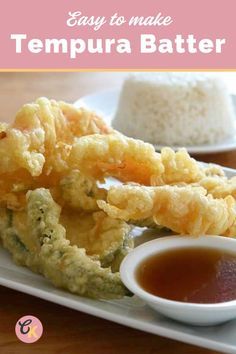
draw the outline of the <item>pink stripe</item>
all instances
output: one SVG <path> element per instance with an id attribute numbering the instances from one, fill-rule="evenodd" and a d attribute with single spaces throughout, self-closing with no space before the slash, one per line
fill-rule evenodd
<path id="1" fill-rule="evenodd" d="M 137 1 L 121 0 L 117 1 L 97 0 L 43 0 L 39 1 L 29 0 L 9 0 L 4 3 L 0 12 L 1 27 L 0 38 L 0 68 L 82 68 L 145 68 L 149 69 L 180 68 L 220 68 L 236 68 L 235 55 L 236 51 L 235 30 L 235 15 L 236 4 L 235 0 L 208 0 L 202 1 L 180 0 L 158 0 Z M 95 39 L 100 38 L 103 42 L 102 47 L 103 53 L 90 53 L 86 50 L 81 53 L 75 53 L 76 59 L 70 59 L 70 53 L 45 53 L 45 39 L 53 39 L 65 38 L 69 47 L 71 38 L 85 40 L 83 44 L 87 45 L 87 38 L 93 39 L 96 47 Z M 171 16 L 174 22 L 167 26 L 138 27 L 128 26 L 127 22 L 121 26 L 109 26 L 108 21 L 115 12 L 124 16 L 127 21 L 133 16 L 155 16 L 160 12 L 166 16 Z M 173 53 L 161 54 L 158 50 L 152 53 L 140 53 L 140 34 L 150 34 L 155 35 L 156 45 L 162 37 L 171 39 L 174 44 Z M 185 54 L 177 53 L 174 41 L 177 34 L 181 34 L 183 39 L 187 38 L 189 34 L 193 34 L 198 44 L 201 39 L 213 39 L 212 53 L 202 53 L 197 44 L 197 53 L 189 53 L 187 43 L 184 44 Z M 91 26 L 81 26 L 67 27 L 68 11 L 81 11 L 83 16 L 105 16 L 107 21 L 97 32 Z M 131 44 L 131 53 L 118 53 L 116 45 L 111 45 L 111 53 L 105 53 L 105 38 L 114 38 L 116 41 L 121 38 L 127 38 Z M 22 54 L 16 54 L 16 41 L 10 39 L 10 34 L 27 34 L 27 40 L 22 41 Z M 43 47 L 38 54 L 28 51 L 28 41 L 34 38 L 41 39 Z M 215 53 L 215 38 L 226 38 L 226 43 L 222 45 L 222 53 Z M 31 49 L 33 45 L 31 41 Z"/>

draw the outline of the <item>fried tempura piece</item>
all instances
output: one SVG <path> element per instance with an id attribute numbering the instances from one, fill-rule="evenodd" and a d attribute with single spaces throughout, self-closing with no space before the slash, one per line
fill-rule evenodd
<path id="1" fill-rule="evenodd" d="M 187 183 L 197 183 L 203 178 L 211 174 L 187 154 L 186 150 L 181 150 L 176 153 L 168 148 L 163 149 L 161 154 L 156 153 L 152 145 L 134 139 L 128 138 L 106 126 L 102 119 L 92 113 L 62 102 L 40 98 L 35 103 L 24 105 L 17 115 L 14 123 L 10 125 L 2 123 L 0 127 L 0 185 L 1 191 L 0 204 L 14 210 L 24 208 L 26 192 L 40 187 L 53 188 L 58 185 L 61 179 L 73 169 L 78 169 L 88 177 L 101 180 L 107 176 L 113 176 L 123 181 L 140 183 L 146 185 L 157 185 Z M 85 202 L 95 205 L 92 199 L 85 198 L 80 202 L 74 197 L 72 203 L 84 208 Z M 93 209 L 93 206 L 88 206 L 88 210 Z"/>
<path id="2" fill-rule="evenodd" d="M 225 173 L 222 167 L 216 164 L 210 163 L 206 164 L 206 162 L 204 168 L 204 173 L 206 177 L 225 177 Z"/>
<path id="3" fill-rule="evenodd" d="M 161 152 L 161 159 L 164 166 L 164 173 L 159 176 L 153 176 L 151 182 L 151 186 L 170 185 L 180 185 L 184 186 L 190 184 L 194 186 L 200 186 L 207 190 L 207 193 L 211 194 L 215 198 L 224 198 L 229 195 L 230 195 L 236 198 L 236 177 L 229 179 L 225 176 L 223 169 L 219 165 L 210 164 L 202 167 L 197 161 L 190 157 L 185 149 L 181 149 L 175 153 L 171 148 L 163 148 Z"/>
<path id="4" fill-rule="evenodd" d="M 102 260 L 102 266 L 105 267 L 110 266 L 112 270 L 112 272 L 119 272 L 121 263 L 125 257 L 134 247 L 134 242 L 133 237 L 129 234 L 131 233 L 127 233 L 123 243 L 113 254 L 109 255 Z"/>
<path id="5" fill-rule="evenodd" d="M 107 202 L 103 201 L 98 201 L 99 207 L 105 211 L 111 217 L 122 219 L 127 221 L 131 219 L 137 220 L 152 217 L 157 224 L 164 226 L 177 233 L 194 235 L 209 234 L 223 235 L 229 232 L 236 219 L 235 200 L 230 196 L 223 199 L 215 199 L 210 195 L 206 195 L 207 191 L 202 188 L 189 186 L 185 187 L 170 186 L 154 187 L 132 186 L 127 185 L 125 186 L 116 186 L 111 188 L 108 193 Z"/>
<path id="6" fill-rule="evenodd" d="M 39 189 L 30 193 L 28 197 L 28 207 L 29 217 L 32 221 L 33 234 L 37 237 L 41 245 L 40 258 L 45 276 L 52 280 L 55 285 L 67 288 L 71 291 L 86 296 L 98 298 L 108 298 L 121 297 L 128 293 L 120 279 L 119 273 L 111 273 L 110 269 L 101 268 L 99 262 L 94 261 L 86 255 L 85 250 L 75 246 L 71 246 L 69 241 L 65 236 L 66 231 L 59 223 L 60 208 L 55 203 L 47 190 Z"/>
<path id="7" fill-rule="evenodd" d="M 181 149 L 176 152 L 169 148 L 163 148 L 160 154 L 155 152 L 154 148 L 150 144 L 115 133 L 116 134 L 86 136 L 81 138 L 73 145 L 68 162 L 71 168 L 79 168 L 85 174 L 97 179 L 101 179 L 107 176 L 112 176 L 117 178 L 124 182 L 136 182 L 140 184 L 157 186 L 158 185 L 185 183 L 196 183 L 206 176 L 215 173 L 222 174 L 218 167 L 205 168 L 195 160 L 191 158 L 185 149 Z"/>
<path id="8" fill-rule="evenodd" d="M 10 208 L 19 208 L 27 190 L 43 186 L 48 188 L 57 184 L 61 177 L 68 173 L 67 159 L 70 153 L 72 145 L 78 137 L 97 133 L 104 134 L 109 134 L 112 130 L 103 121 L 103 120 L 91 112 L 77 108 L 72 105 L 44 98 L 40 98 L 34 103 L 24 105 L 17 114 L 14 123 L 10 125 L 2 123 L 0 127 L 0 185 L 1 191 L 0 202 L 5 203 Z"/>
<path id="9" fill-rule="evenodd" d="M 176 184 L 180 182 L 183 183 L 190 183 L 198 181 L 204 177 L 204 173 L 203 169 L 197 161 L 190 157 L 185 148 L 179 150 L 175 152 L 170 148 L 166 147 L 161 150 L 161 160 L 164 167 L 164 171 L 160 176 L 156 175 L 152 177 L 151 185 L 155 186 L 169 184 Z"/>
<path id="10" fill-rule="evenodd" d="M 194 187 L 202 187 L 206 190 L 208 194 L 210 194 L 215 198 L 225 198 L 226 196 L 230 196 L 234 197 L 235 200 L 236 198 L 236 177 L 233 177 L 229 179 L 223 175 L 219 174 L 220 175 L 210 175 L 205 174 L 207 175 L 197 182 L 189 184 Z M 185 186 L 188 184 L 181 182 L 176 185 L 180 186 Z"/>
<path id="11" fill-rule="evenodd" d="M 78 109 L 71 105 L 62 102 L 58 102 L 44 98 L 38 98 L 35 103 L 24 105 L 17 114 L 13 125 L 3 127 L 4 134 L 1 138 L 0 143 L 0 154 L 1 158 L 0 167 L 0 173 L 6 173 L 18 171 L 20 169 L 25 169 L 33 176 L 39 176 L 44 171 L 45 174 L 50 174 L 51 170 L 60 171 L 66 168 L 66 158 L 70 151 L 70 147 L 76 138 L 85 135 L 97 133 L 108 133 L 111 131 L 100 118 L 94 114 L 83 109 Z"/>
<path id="12" fill-rule="evenodd" d="M 53 282 L 54 285 L 65 288 L 74 293 L 89 297 L 106 299 L 122 297 L 130 293 L 124 286 L 121 281 L 119 273 L 112 273 L 110 268 L 102 268 L 99 261 L 87 255 L 84 248 L 80 248 L 75 245 L 71 245 L 70 240 L 66 239 L 66 229 L 61 225 L 59 220 L 61 209 L 53 200 L 49 191 L 45 189 L 41 188 L 28 193 L 27 213 L 22 217 L 23 212 L 10 212 L 18 217 L 13 218 L 10 226 L 0 234 L 4 245 L 12 254 L 15 260 L 22 265 L 26 265 L 35 271 L 40 272 Z"/>
<path id="13" fill-rule="evenodd" d="M 111 218 L 101 211 L 92 213 L 78 212 L 73 210 L 63 209 L 60 218 L 60 223 L 66 228 L 66 236 L 70 241 L 71 245 L 75 245 L 86 250 L 86 255 L 99 257 L 99 260 L 107 265 L 111 263 L 114 257 L 115 252 L 121 248 L 130 232 L 131 228 L 128 224 L 123 221 Z"/>
<path id="14" fill-rule="evenodd" d="M 84 248 L 87 255 L 92 256 L 100 261 L 103 267 L 112 267 L 112 271 L 119 271 L 119 266 L 124 256 L 132 250 L 134 246 L 133 238 L 130 236 L 131 226 L 125 222 L 120 220 L 110 218 L 103 211 L 91 213 L 80 212 L 65 208 L 60 215 L 59 223 L 66 229 L 66 237 L 70 242 L 71 245 L 75 245 L 80 248 Z M 31 235 L 31 230 L 28 226 L 27 215 L 25 211 L 12 211 L 5 208 L 0 208 L 0 236 L 4 231 L 5 239 L 5 243 L 10 241 L 13 255 L 17 263 L 29 266 L 35 270 L 39 269 L 39 265 L 36 264 L 37 257 L 32 257 L 33 254 L 37 255 L 40 252 L 34 239 Z M 14 236 L 9 236 L 9 234 L 14 234 Z M 26 253 L 27 249 L 30 253 Z"/>
<path id="15" fill-rule="evenodd" d="M 78 170 L 72 170 L 72 172 L 60 181 L 60 193 L 62 198 L 65 203 L 64 205 L 72 208 L 79 209 L 87 211 L 94 211 L 99 210 L 97 203 L 97 199 L 106 199 L 107 191 L 104 189 L 98 187 L 97 182 L 94 178 L 85 176 Z"/>
<path id="16" fill-rule="evenodd" d="M 127 137 L 117 133 L 115 134 L 104 135 L 95 134 L 91 136 L 86 136 L 81 138 L 73 145 L 68 163 L 70 164 L 71 168 L 79 168 L 83 173 L 100 180 L 107 176 L 112 176 L 124 181 L 130 181 L 137 182 L 141 184 L 150 184 L 151 176 L 157 174 L 161 174 L 164 170 L 161 160 L 160 155 L 156 153 L 153 146 L 147 143 Z"/>
<path id="17" fill-rule="evenodd" d="M 6 213 L 9 217 L 9 221 L 5 228 L 0 229 L 0 237 L 2 241 L 5 248 L 9 250 L 12 255 L 15 262 L 20 265 L 26 266 L 36 272 L 41 273 L 41 268 L 39 258 L 40 246 L 35 238 L 32 237 L 28 219 L 26 211 L 14 211 L 4 208 L 2 208 Z"/>
<path id="18" fill-rule="evenodd" d="M 230 179 L 228 179 L 225 177 L 213 176 L 215 177 L 206 177 L 201 180 L 198 184 L 207 190 L 209 194 L 210 194 L 215 198 L 224 198 L 229 195 L 233 196 L 236 200 L 236 177 L 234 177 Z"/>
<path id="19" fill-rule="evenodd" d="M 207 176 L 211 177 L 216 176 L 224 176 L 224 173 L 221 167 L 213 164 L 211 164 L 204 166 L 190 156 L 185 148 L 181 148 L 176 152 L 168 147 L 166 147 L 161 150 L 161 160 L 164 167 L 164 171 L 160 176 L 156 175 L 152 176 L 151 185 L 153 186 L 168 185 L 187 184 L 199 182 L 199 181 Z"/>
<path id="20" fill-rule="evenodd" d="M 6 230 L 10 225 L 11 218 L 11 214 L 10 211 L 5 208 L 0 208 L 0 235 L 2 231 Z"/>

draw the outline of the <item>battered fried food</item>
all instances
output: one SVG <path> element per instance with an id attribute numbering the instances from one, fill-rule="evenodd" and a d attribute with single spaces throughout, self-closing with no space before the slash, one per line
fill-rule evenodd
<path id="1" fill-rule="evenodd" d="M 122 248 L 130 232 L 131 228 L 126 222 L 111 218 L 101 211 L 92 213 L 78 212 L 73 210 L 63 209 L 59 220 L 66 230 L 66 238 L 70 240 L 71 245 L 75 245 L 86 250 L 86 254 L 97 257 L 103 264 L 110 265 L 115 257 L 115 253 Z"/>
<path id="2" fill-rule="evenodd" d="M 153 146 L 138 140 L 126 137 L 110 128 L 95 114 L 62 102 L 40 98 L 34 103 L 26 105 L 19 111 L 13 124 L 0 123 L 0 234 L 3 244 L 12 254 L 17 263 L 26 266 L 50 279 L 55 285 L 84 296 L 106 299 L 123 297 L 130 294 L 122 283 L 118 272 L 122 259 L 134 246 L 128 223 L 150 227 L 166 227 L 177 233 L 194 235 L 207 234 L 218 234 L 228 236 L 236 236 L 236 214 L 234 197 L 236 198 L 236 177 L 230 180 L 225 177 L 222 169 L 216 166 L 205 167 L 190 157 L 185 148 L 175 152 L 169 148 L 164 148 L 160 153 L 156 153 Z M 99 182 L 110 176 L 131 184 L 114 186 L 108 192 L 99 186 Z"/>
<path id="3" fill-rule="evenodd" d="M 236 198 L 236 177 L 233 177 L 229 179 L 223 175 L 206 175 L 201 179 L 197 182 L 188 184 L 194 187 L 202 187 L 206 190 L 208 194 L 212 195 L 215 198 L 224 198 L 227 196 L 232 196 L 235 200 Z M 184 186 L 188 185 L 184 182 L 181 182 L 176 185 L 180 186 Z"/>
<path id="4" fill-rule="evenodd" d="M 210 164 L 204 165 L 192 158 L 190 156 L 185 148 L 181 148 L 176 152 L 168 147 L 166 147 L 161 150 L 161 160 L 164 167 L 164 173 L 159 176 L 157 175 L 152 177 L 151 184 L 152 186 L 171 185 L 176 185 L 183 184 L 181 185 L 191 184 L 196 183 L 194 184 L 200 183 L 201 180 L 209 177 L 214 178 L 220 178 L 225 176 L 223 169 L 219 166 L 214 164 Z"/>
<path id="5" fill-rule="evenodd" d="M 4 247 L 11 253 L 14 260 L 17 264 L 21 265 L 26 266 L 36 272 L 41 273 L 41 270 L 39 258 L 39 254 L 40 248 L 36 239 L 31 236 L 31 229 L 28 223 L 29 222 L 26 211 L 14 211 L 4 208 L 1 209 L 8 215 L 8 222 L 6 226 L 0 230 L 0 236 Z"/>
<path id="6" fill-rule="evenodd" d="M 45 98 L 38 98 L 35 103 L 24 105 L 17 114 L 14 122 L 11 126 L 6 125 L 1 127 L 2 136 L 0 142 L 0 156 L 2 157 L 0 165 L 0 173 L 6 173 L 15 172 L 22 168 L 26 170 L 33 176 L 38 176 L 44 171 L 46 175 L 50 173 L 52 169 L 59 171 L 66 169 L 66 158 L 76 137 L 98 133 L 106 134 L 112 131 L 106 126 L 102 119 L 98 117 L 94 114 L 83 109 L 77 109 L 75 106 Z"/>
<path id="7" fill-rule="evenodd" d="M 48 188 L 57 185 L 59 180 L 68 172 L 69 167 L 67 163 L 67 159 L 70 153 L 72 145 L 78 137 L 88 134 L 108 134 L 113 131 L 97 116 L 93 113 L 62 102 L 58 102 L 44 98 L 40 98 L 34 103 L 24 105 L 17 115 L 14 123 L 10 125 L 5 124 L 1 124 L 0 129 L 0 183 L 1 191 L 0 202 L 7 204 L 11 208 L 19 208 L 27 190 L 43 186 Z"/>
<path id="8" fill-rule="evenodd" d="M 234 177 L 230 179 L 228 179 L 225 177 L 213 176 L 215 177 L 206 177 L 199 181 L 199 185 L 206 189 L 207 190 L 209 194 L 213 195 L 214 198 L 223 198 L 229 195 L 233 196 L 236 200 L 236 177 Z"/>
<path id="9" fill-rule="evenodd" d="M 197 161 L 190 157 L 186 150 L 187 149 L 182 148 L 176 152 L 170 148 L 166 147 L 161 150 L 161 160 L 164 167 L 164 172 L 158 176 L 158 175 L 152 176 L 151 185 L 156 186 L 168 184 L 178 184 L 179 182 L 184 183 L 192 183 L 198 181 L 205 176 L 204 169 Z"/>
<path id="10" fill-rule="evenodd" d="M 150 184 L 152 174 L 153 175 L 163 173 L 164 169 L 161 160 L 160 155 L 156 153 L 153 146 L 147 143 L 127 137 L 117 133 L 116 134 L 102 135 L 98 134 L 82 137 L 74 143 L 71 152 L 68 162 L 72 169 L 78 168 L 81 172 L 94 178 L 100 180 L 107 176 L 112 176 L 117 178 L 122 181 L 131 181 L 146 185 Z"/>
<path id="11" fill-rule="evenodd" d="M 125 182 L 136 182 L 146 185 L 157 185 L 187 183 L 196 183 L 206 176 L 206 172 L 195 160 L 191 159 L 186 150 L 182 149 L 176 153 L 169 148 L 164 148 L 160 154 L 156 153 L 152 145 L 134 139 L 128 138 L 110 128 L 95 114 L 62 102 L 58 102 L 44 98 L 39 98 L 35 103 L 24 105 L 17 115 L 13 125 L 1 124 L 0 129 L 0 185 L 1 189 L 0 204 L 14 210 L 24 208 L 26 192 L 40 187 L 51 188 L 57 187 L 61 179 L 65 177 L 72 169 L 78 169 L 89 178 L 102 180 L 105 176 L 113 176 Z M 79 202 L 74 196 L 72 203 L 83 208 L 88 200 L 87 211 L 96 206 L 92 199 L 85 198 Z M 91 189 L 91 182 L 89 186 L 84 189 L 85 195 L 87 188 Z M 94 187 L 97 182 L 92 181 Z M 97 188 L 93 188 L 96 193 Z"/>
<path id="12" fill-rule="evenodd" d="M 107 176 L 113 176 L 124 182 L 135 182 L 144 185 L 151 185 L 156 186 L 170 184 L 186 183 L 186 184 L 199 182 L 203 178 L 214 173 L 222 174 L 222 170 L 217 167 L 205 168 L 195 160 L 191 158 L 185 149 L 181 149 L 176 152 L 169 148 L 163 148 L 160 154 L 155 151 L 152 145 L 135 139 L 129 138 L 117 133 L 106 135 L 95 134 L 91 136 L 85 136 L 79 139 L 73 145 L 68 162 L 71 168 L 79 168 L 83 173 L 96 179 L 102 179 Z"/>
<path id="13" fill-rule="evenodd" d="M 164 226 L 177 233 L 194 235 L 209 234 L 223 235 L 229 233 L 236 219 L 235 201 L 233 197 L 229 196 L 223 199 L 215 199 L 204 190 L 204 188 L 188 186 L 184 187 L 170 186 L 154 187 L 134 186 L 126 185 L 113 187 L 108 191 L 107 201 L 98 201 L 99 207 L 105 211 L 111 217 L 127 221 L 131 219 L 136 220 L 152 217 L 157 224 Z"/>
<path id="14" fill-rule="evenodd" d="M 127 233 L 123 243 L 114 253 L 111 259 L 111 256 L 109 255 L 105 258 L 102 261 L 102 266 L 105 267 L 110 266 L 112 270 L 112 272 L 119 272 L 121 263 L 125 257 L 134 247 L 134 240 L 130 233 Z"/>
<path id="15" fill-rule="evenodd" d="M 65 207 L 66 206 L 77 209 L 77 210 L 94 211 L 99 210 L 97 203 L 97 199 L 106 199 L 107 192 L 104 188 L 98 187 L 97 181 L 94 178 L 83 175 L 79 170 L 72 170 L 69 174 L 60 181 L 60 194 L 62 199 L 65 203 Z"/>
<path id="16" fill-rule="evenodd" d="M 236 177 L 229 179 L 225 176 L 223 169 L 219 166 L 210 164 L 205 167 L 201 166 L 197 161 L 190 157 L 185 149 L 181 149 L 175 153 L 171 148 L 163 148 L 161 152 L 161 157 L 164 168 L 164 173 L 160 176 L 153 176 L 151 182 L 151 186 L 157 186 L 169 184 L 170 185 L 180 185 L 184 186 L 191 183 L 194 186 L 200 186 L 207 190 L 207 193 L 212 195 L 215 198 L 224 198 L 229 195 L 233 196 L 236 200 Z"/>
<path id="17" fill-rule="evenodd" d="M 54 285 L 65 288 L 74 293 L 89 297 L 106 299 L 122 297 L 129 294 L 128 290 L 124 286 L 121 281 L 119 273 L 112 273 L 111 268 L 102 268 L 100 262 L 94 257 L 87 255 L 85 249 L 71 244 L 69 239 L 66 238 L 66 230 L 59 221 L 61 209 L 53 200 L 49 191 L 45 189 L 41 188 L 28 193 L 27 212 L 11 212 L 14 217 L 10 225 L 1 234 L 4 246 L 12 253 L 15 260 L 22 265 L 26 265 L 35 271 L 39 272 L 51 280 Z M 114 235 L 116 228 L 111 224 L 109 229 L 109 221 L 106 229 L 103 224 L 104 232 L 111 233 L 111 237 L 114 237 L 114 242 L 116 242 Z M 122 238 L 127 229 L 124 222 L 116 221 L 116 225 L 123 225 L 126 230 L 122 230 Z M 106 248 L 108 241 L 104 237 L 105 246 Z M 110 219 L 104 215 L 103 218 L 107 220 Z M 96 246 L 102 248 L 102 244 Z M 91 236 L 96 237 L 96 232 L 92 236 Z"/>

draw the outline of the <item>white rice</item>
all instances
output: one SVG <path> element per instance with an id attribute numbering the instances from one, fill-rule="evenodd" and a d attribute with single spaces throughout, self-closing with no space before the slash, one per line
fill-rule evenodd
<path id="1" fill-rule="evenodd" d="M 235 134 L 235 114 L 231 98 L 223 81 L 214 76 L 201 73 L 168 73 L 140 73 L 130 75 L 125 81 L 122 89 L 116 114 L 113 123 L 114 128 L 131 137 L 138 138 L 154 144 L 167 145 L 187 146 L 214 143 L 221 141 Z"/>

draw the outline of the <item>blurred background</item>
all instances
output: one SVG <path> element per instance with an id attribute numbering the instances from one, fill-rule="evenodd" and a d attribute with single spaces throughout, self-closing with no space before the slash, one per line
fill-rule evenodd
<path id="1" fill-rule="evenodd" d="M 13 119 L 17 110 L 19 109 L 22 104 L 34 101 L 37 97 L 44 96 L 64 101 L 73 102 L 85 95 L 98 91 L 113 88 L 120 87 L 124 79 L 128 72 L 30 72 L 26 73 L 20 72 L 4 73 L 0 73 L 0 120 L 8 121 Z M 228 86 L 230 91 L 236 94 L 236 72 L 218 72 L 211 75 L 218 75 L 224 79 Z"/>

